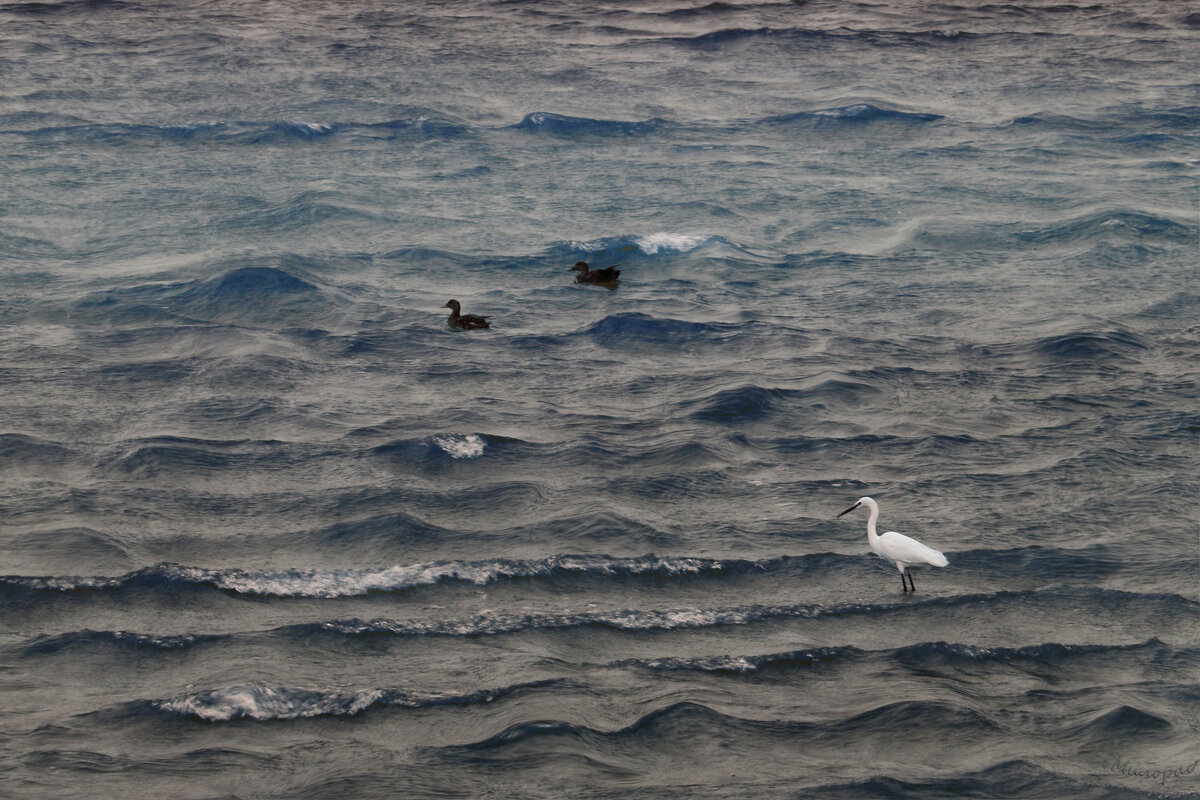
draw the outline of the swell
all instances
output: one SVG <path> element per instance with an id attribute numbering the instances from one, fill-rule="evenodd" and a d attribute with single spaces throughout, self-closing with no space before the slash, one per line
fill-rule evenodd
<path id="1" fill-rule="evenodd" d="M 628 120 L 573 116 L 549 111 L 530 111 L 518 122 L 492 129 L 429 112 L 380 122 L 284 120 L 280 121 L 193 121 L 168 124 L 93 122 L 75 117 L 34 112 L 19 112 L 0 115 L 0 135 L 41 144 L 135 147 L 151 144 L 174 144 L 183 147 L 282 146 L 291 144 L 336 145 L 340 138 L 405 143 L 448 141 L 481 137 L 493 129 L 566 140 L 630 138 L 712 133 L 713 124 L 694 123 L 684 124 L 660 118 Z M 770 127 L 782 125 L 831 126 L 861 125 L 867 123 L 929 123 L 944 119 L 939 114 L 898 110 L 885 103 L 857 102 L 759 119 L 758 124 Z"/>
<path id="2" fill-rule="evenodd" d="M 181 147 L 328 145 L 337 146 L 344 140 L 413 143 L 476 139 L 494 131 L 508 131 L 569 141 L 688 136 L 711 137 L 729 133 L 731 122 L 682 122 L 660 118 L 633 120 L 573 116 L 551 111 L 531 111 L 516 123 L 490 128 L 428 110 L 416 110 L 410 116 L 377 122 L 347 121 L 192 121 L 169 124 L 93 122 L 65 114 L 28 111 L 0 114 L 0 135 L 33 143 L 126 147 L 173 143 Z M 1200 121 L 1200 107 L 1188 106 L 1131 116 L 1085 116 L 1046 111 L 1023 115 L 996 126 L 998 130 L 1098 135 L 1115 129 L 1120 133 L 1116 144 L 1143 145 L 1156 137 L 1160 144 L 1174 143 Z M 947 120 L 944 115 L 930 111 L 904 109 L 888 99 L 847 98 L 839 105 L 805 109 L 732 123 L 732 128 L 787 129 L 801 127 L 813 132 L 844 132 L 865 127 L 923 126 Z M 713 34 L 692 41 L 734 40 L 762 34 L 754 30 Z"/>
<path id="3" fill-rule="evenodd" d="M 827 722 L 749 719 L 717 711 L 701 703 L 681 701 L 647 713 L 625 727 L 611 731 L 559 720 L 538 720 L 517 723 L 489 737 L 465 745 L 442 748 L 440 754 L 443 758 L 469 760 L 505 757 L 508 752 L 523 753 L 531 746 L 542 748 L 554 741 L 561 742 L 555 749 L 578 749 L 601 756 L 630 748 L 643 752 L 674 749 L 676 742 L 695 740 L 698 736 L 710 741 L 740 741 L 741 747 L 752 746 L 751 742 L 834 744 L 888 735 L 901 726 L 930 737 L 956 734 L 973 739 L 981 739 L 999 733 L 999 727 L 982 714 L 971 709 L 937 701 L 909 701 L 880 706 L 853 717 Z"/>
<path id="4" fill-rule="evenodd" d="M 886 650 L 867 650 L 849 645 L 810 648 L 771 653 L 625 659 L 602 665 L 608 668 L 633 668 L 665 673 L 710 673 L 731 675 L 807 671 L 817 667 L 842 667 L 867 661 L 886 661 L 908 670 L 925 674 L 941 669 L 966 670 L 999 666 L 1037 670 L 1049 676 L 1066 673 L 1078 677 L 1080 671 L 1094 666 L 1107 674 L 1121 668 L 1154 669 L 1157 675 L 1191 672 L 1200 656 L 1200 648 L 1170 646 L 1154 638 L 1138 643 L 1116 644 L 1067 644 L 1054 642 L 1018 647 L 991 647 L 941 641 L 919 643 Z M 385 620 L 349 620 L 284 626 L 260 633 L 200 634 L 152 634 L 129 631 L 83 630 L 51 635 L 46 633 L 11 649 L 23 660 L 65 656 L 74 659 L 86 654 L 120 654 L 134 658 L 187 651 L 198 647 L 266 636 L 295 640 L 332 634 L 354 638 L 393 635 L 473 636 L 490 633 L 514 632 L 525 629 L 518 620 L 528 623 L 539 621 L 546 627 L 567 626 L 572 623 L 618 625 L 632 622 L 632 612 L 625 612 L 624 619 L 619 615 L 534 620 L 530 617 L 494 618 L 490 627 L 478 622 L 407 624 Z M 698 613 L 692 617 L 660 615 L 655 620 L 665 628 L 678 629 L 706 624 L 729 624 L 715 616 L 703 622 Z M 632 629 L 644 630 L 652 618 L 643 615 Z M 836 614 L 846 609 L 828 609 Z"/>
<path id="5" fill-rule="evenodd" d="M 652 709 L 620 727 L 606 729 L 567 719 L 550 717 L 519 720 L 494 733 L 465 731 L 466 743 L 422 748 L 426 756 L 458 769 L 478 765 L 527 764 L 532 752 L 540 753 L 538 760 L 579 758 L 631 776 L 655 760 L 670 757 L 693 742 L 721 743 L 730 756 L 762 748 L 809 746 L 816 749 L 873 746 L 888 748 L 898 730 L 905 730 L 907 747 L 953 739 L 962 746 L 991 747 L 1027 735 L 1028 721 L 1016 729 L 997 720 L 1005 715 L 974 709 L 960 701 L 925 699 L 885 703 L 853 715 L 826 720 L 754 719 L 715 709 L 702 702 L 683 700 Z M 247 684 L 191 693 L 161 700 L 138 701 L 94 715 L 120 722 L 148 718 L 183 719 L 215 724 L 244 722 L 277 723 L 314 718 L 350 719 L 375 710 L 429 710 L 447 707 L 474 708 L 534 692 L 563 690 L 576 686 L 561 680 L 548 680 L 460 694 L 424 695 L 397 689 L 329 691 L 262 684 Z M 1083 793 L 1068 791 L 1083 785 L 1021 760 L 1006 760 L 972 773 L 956 773 L 913 781 L 876 777 L 848 783 L 811 787 L 813 796 L 858 797 L 862 796 L 929 797 L 931 792 L 940 795 L 991 797 L 998 791 L 1009 797 L 1128 797 L 1136 794 L 1089 783 Z M 1110 746 L 1129 741 L 1130 726 L 1159 728 L 1165 721 L 1129 707 L 1100 714 L 1097 721 L 1109 736 L 1104 741 Z M 1058 739 L 1086 746 L 1098 732 L 1094 723 L 1091 730 L 1058 731 Z M 1113 724 L 1126 727 L 1122 734 L 1112 730 Z"/>
<path id="6" fill-rule="evenodd" d="M 510 129 L 526 133 L 566 139 L 577 139 L 587 137 L 634 137 L 645 136 L 669 130 L 671 126 L 665 120 L 655 119 L 640 121 L 623 121 L 576 117 L 546 112 L 531 112 Z"/>
<path id="7" fill-rule="evenodd" d="M 715 444 L 679 439 L 678 435 L 656 431 L 651 437 L 634 441 L 617 441 L 588 434 L 565 442 L 540 443 L 482 433 L 445 433 L 415 438 L 394 439 L 370 448 L 369 453 L 406 470 L 439 472 L 484 457 L 492 464 L 519 465 L 525 468 L 545 466 L 557 470 L 569 466 L 587 468 L 590 473 L 610 469 L 635 469 L 640 473 L 651 473 L 667 469 L 728 463 L 729 451 Z M 371 439 L 389 433 L 385 427 L 379 426 L 371 429 L 358 429 L 346 435 L 347 440 Z"/>
<path id="8" fill-rule="evenodd" d="M 564 555 L 545 559 L 525 560 L 444 561 L 375 569 L 259 571 L 234 569 L 212 570 L 165 563 L 112 578 L 96 577 L 0 577 L 0 588 L 38 592 L 120 592 L 131 589 L 149 589 L 170 592 L 183 588 L 208 587 L 247 596 L 335 598 L 408 591 L 417 587 L 452 582 L 480 585 L 501 581 L 532 578 L 557 579 L 572 577 L 658 578 L 718 574 L 727 575 L 765 568 L 761 562 L 680 557 L 613 558 L 605 556 Z"/>
<path id="9" fill-rule="evenodd" d="M 0 119 L 0 134 L 21 138 L 40 143 L 77 144 L 136 147 L 151 143 L 174 143 L 183 146 L 256 146 L 295 143 L 319 143 L 349 137 L 386 141 L 448 141 L 470 136 L 477 130 L 465 123 L 428 114 L 374 123 L 299 121 L 244 121 L 186 122 L 175 124 L 105 123 L 74 121 L 65 124 L 38 125 L 46 118 L 30 114 L 9 114 Z"/>
<path id="10" fill-rule="evenodd" d="M 1000 664 L 1010 666 L 1018 664 L 1035 665 L 1053 671 L 1078 669 L 1083 664 L 1095 664 L 1109 671 L 1119 664 L 1144 666 L 1151 662 L 1163 668 L 1183 671 L 1193 666 L 1200 651 L 1194 648 L 1173 648 L 1155 638 L 1140 643 L 1099 645 L 1071 645 L 1052 642 L 1021 647 L 984 647 L 962 643 L 928 642 L 882 651 L 868 651 L 852 646 L 823 647 L 757 655 L 727 655 L 678 658 L 637 659 L 615 662 L 613 666 L 631 666 L 662 672 L 693 672 L 739 674 L 804 670 L 819 666 L 839 666 L 871 659 L 882 659 L 919 672 L 945 667 L 962 668 Z"/>
<path id="11" fill-rule="evenodd" d="M 866 797 L 880 797 L 919 800 L 935 797 L 989 798 L 1008 797 L 1030 800 L 1056 800 L 1067 797 L 1083 800 L 1150 800 L 1165 797 L 1158 791 L 1132 788 L 1117 781 L 1107 783 L 1092 776 L 1081 778 L 1052 771 L 1024 759 L 1010 759 L 983 769 L 956 773 L 951 775 L 907 780 L 881 774 L 861 781 L 825 784 L 808 788 L 805 793 L 811 797 L 833 800 L 855 800 Z"/>
<path id="12" fill-rule="evenodd" d="M 942 121 L 945 117 L 936 113 L 905 111 L 879 104 L 861 102 L 807 111 L 796 112 L 789 114 L 764 118 L 758 121 L 757 125 L 767 127 L 775 126 L 816 128 L 827 127 L 845 130 L 851 127 L 869 124 L 888 124 L 920 125 Z"/>
<path id="13" fill-rule="evenodd" d="M 944 748 L 948 740 L 962 750 L 1012 752 L 1016 743 L 1050 734 L 1060 741 L 1086 748 L 1097 746 L 1094 738 L 1074 730 L 1039 731 L 1040 721 L 1013 726 L 1002 713 L 975 709 L 957 700 L 909 700 L 883 704 L 853 716 L 824 721 L 746 718 L 693 701 L 677 702 L 642 715 L 624 728 L 605 730 L 576 722 L 553 718 L 521 721 L 485 738 L 460 745 L 439 748 L 435 753 L 448 764 L 523 763 L 533 752 L 585 758 L 599 764 L 621 764 L 631 768 L 653 764 L 658 778 L 663 764 L 684 754 L 693 743 L 721 747 L 723 757 L 755 759 L 764 751 L 795 753 L 798 747 L 806 755 L 819 757 L 822 748 L 849 748 L 858 753 L 867 746 L 885 763 L 897 758 L 907 763 L 915 747 Z M 1022 762 L 1005 761 L 981 772 L 981 780 L 961 781 L 961 776 L 929 778 L 910 785 L 916 792 L 895 791 L 906 786 L 902 780 L 873 778 L 854 785 L 858 791 L 845 797 L 943 796 L 943 792 L 923 793 L 933 786 L 947 786 L 944 796 L 1015 797 L 1093 796 L 1110 798 L 1130 796 L 1115 788 L 1094 794 L 1054 794 L 1076 783 Z M 1128 729 L 1104 739 L 1106 747 L 1120 747 L 1138 739 L 1156 740 Z M 1166 722 L 1142 711 L 1135 724 L 1143 728 Z M 897 747 L 897 731 L 904 731 L 903 747 Z M 1132 710 L 1117 714 L 1128 718 L 1138 713 Z M 954 773 L 954 764 L 943 768 Z"/>
<path id="14" fill-rule="evenodd" d="M 788 27 L 735 28 L 731 27 L 692 36 L 672 36 L 641 40 L 635 43 L 639 46 L 663 44 L 690 49 L 705 50 L 723 50 L 739 47 L 778 46 L 782 47 L 842 45 L 852 47 L 902 48 L 919 50 L 952 46 L 995 38 L 1011 38 L 1011 34 L 976 33 L 957 30 L 906 31 L 883 29 L 854 29 L 843 27 L 834 30 Z"/>
<path id="15" fill-rule="evenodd" d="M 1200 229 L 1185 218 L 1167 211 L 1127 206 L 1110 205 L 1073 210 L 1064 215 L 1017 221 L 963 217 L 921 216 L 906 219 L 889 230 L 881 242 L 871 242 L 871 252 L 903 253 L 950 253 L 1009 252 L 1016 248 L 1031 247 L 1046 255 L 1054 253 L 1074 259 L 1087 257 L 1104 258 L 1116 248 L 1128 259 L 1161 256 L 1166 248 L 1183 246 L 1195 241 Z"/>
<path id="16" fill-rule="evenodd" d="M 20 649 L 24 658 L 34 658 L 78 653 L 82 651 L 122 651 L 128 654 L 137 654 L 186 650 L 201 644 L 211 643 L 227 638 L 220 635 L 198 634 L 148 634 L 129 631 L 106 631 L 83 630 L 61 634 L 40 636 Z"/>
<path id="17" fill-rule="evenodd" d="M 237 265 L 213 277 L 166 283 L 150 283 L 93 293 L 74 303 L 71 316 L 77 321 L 92 320 L 109 325 L 116 323 L 144 323 L 161 320 L 184 321 L 229 321 L 239 324 L 267 320 L 278 322 L 294 319 L 302 320 L 306 327 L 330 314 L 337 306 L 329 290 L 298 274 L 307 271 L 305 265 L 296 263 L 273 266 L 266 264 Z"/>
<path id="18" fill-rule="evenodd" d="M 394 688 L 353 691 L 330 691 L 255 683 L 201 691 L 164 699 L 136 701 L 106 713 L 121 719 L 159 715 L 190 718 L 212 723 L 242 720 L 277 721 L 324 717 L 354 717 L 372 709 L 388 708 L 425 709 L 448 706 L 474 706 L 487 704 L 535 690 L 560 689 L 569 686 L 569 682 L 558 678 L 457 694 L 420 694 Z"/>
<path id="19" fill-rule="evenodd" d="M 813 579 L 859 569 L 874 572 L 879 562 L 869 556 L 821 553 L 756 559 L 718 559 L 682 556 L 615 557 L 604 555 L 564 555 L 535 559 L 447 560 L 373 568 L 264 570 L 212 569 L 163 562 L 115 577 L 0 575 L 0 593 L 48 598 L 52 595 L 106 593 L 117 595 L 148 591 L 170 595 L 208 588 L 244 597 L 335 599 L 405 592 L 441 584 L 486 585 L 537 580 L 568 590 L 580 582 L 611 584 L 631 580 L 661 585 L 662 581 L 717 582 L 748 576 L 766 580 Z M 1098 545 L 1076 549 L 1035 546 L 999 550 L 987 549 L 948 552 L 954 568 L 1000 580 L 1027 575 L 1033 582 L 1083 580 L 1119 572 L 1127 558 L 1117 546 Z M 1186 604 L 1192 602 L 1180 595 L 1127 592 L 1064 584 L 1046 591 L 1087 593 L 1113 591 L 1111 598 L 1173 598 Z M 394 535 L 395 519 L 383 524 L 380 536 Z M 958 596 L 1009 598 L 1012 592 Z M 815 606 L 794 606 L 820 613 L 841 613 Z M 922 601 L 956 604 L 955 596 Z M 322 541 L 335 541 L 337 528 L 327 531 Z M 852 606 L 867 610 L 893 607 L 865 605 Z M 357 528 L 352 534 L 360 539 L 365 533 Z"/>
<path id="20" fill-rule="evenodd" d="M 102 11 L 132 9 L 138 8 L 138 4 L 122 0 L 47 0 L 43 2 L 18 2 L 4 5 L 3 11 L 7 13 L 34 16 L 92 14 Z"/>
<path id="21" fill-rule="evenodd" d="M 1105 320 L 1090 320 L 1083 323 L 1073 320 L 1066 320 L 1053 326 L 1064 330 L 1046 335 L 1001 343 L 964 345 L 959 352 L 966 357 L 984 359 L 998 365 L 1009 365 L 1019 368 L 1027 368 L 1031 365 L 1086 366 L 1091 367 L 1122 367 L 1134 363 L 1144 355 L 1153 350 L 1154 342 L 1124 326 Z"/>
<path id="22" fill-rule="evenodd" d="M 280 630 L 297 637 L 311 636 L 366 637 L 379 636 L 418 637 L 426 636 L 447 637 L 498 635 L 531 630 L 555 630 L 581 628 L 604 628 L 622 632 L 669 631 L 750 625 L 761 622 L 808 619 L 924 614 L 986 608 L 991 612 L 1018 610 L 1033 604 L 1048 606 L 1080 604 L 1098 611 L 1154 615 L 1194 615 L 1200 608 L 1197 602 L 1176 594 L 1140 594 L 1108 589 L 1059 587 L 1027 591 L 1003 591 L 990 594 L 973 594 L 890 603 L 758 605 L 711 608 L 684 607 L 665 610 L 627 609 L 615 611 L 566 614 L 493 614 L 458 620 L 372 619 L 351 619 L 291 626 Z"/>
<path id="23" fill-rule="evenodd" d="M 1198 226 L 1164 213 L 1118 205 L 1110 205 L 1082 209 L 1065 218 L 1042 223 L 1017 226 L 1011 230 L 1012 236 L 1020 243 L 1040 246 L 1049 245 L 1060 246 L 1123 239 L 1156 243 L 1167 242 L 1185 244 L 1196 241 Z"/>

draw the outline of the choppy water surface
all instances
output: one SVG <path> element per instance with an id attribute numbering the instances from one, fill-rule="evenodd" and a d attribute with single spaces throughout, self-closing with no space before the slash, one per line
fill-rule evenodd
<path id="1" fill-rule="evenodd" d="M 0 471 L 0 792 L 11 798 L 653 797 L 1195 797 L 1200 749 L 1197 457 L 1200 430 L 1199 16 L 1182 3 L 518 3 L 46 2 L 0 4 Z M 833 518 L 862 494 L 880 500 L 883 523 L 945 551 L 951 566 L 917 573 L 914 594 L 867 548 L 864 512 Z M 622 264 L 620 288 L 575 286 L 569 266 Z M 451 297 L 494 323 L 488 331 L 451 332 L 442 306 Z"/>

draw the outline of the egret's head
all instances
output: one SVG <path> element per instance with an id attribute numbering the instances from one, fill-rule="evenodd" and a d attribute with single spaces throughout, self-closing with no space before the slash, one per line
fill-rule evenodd
<path id="1" fill-rule="evenodd" d="M 838 518 L 855 510 L 862 506 L 874 507 L 875 503 L 871 497 L 862 497 L 852 506 L 837 515 Z"/>

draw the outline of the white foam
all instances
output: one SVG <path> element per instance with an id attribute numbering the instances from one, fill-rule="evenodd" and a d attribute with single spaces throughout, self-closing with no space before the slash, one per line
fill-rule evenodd
<path id="1" fill-rule="evenodd" d="M 333 130 L 333 125 L 328 123 L 308 122 L 297 121 L 290 124 L 307 133 L 316 135 L 328 133 Z"/>
<path id="2" fill-rule="evenodd" d="M 159 701 L 155 704 L 164 711 L 190 715 L 211 722 L 227 721 L 239 718 L 262 720 L 279 719 L 293 719 L 329 715 L 347 716 L 357 714 L 381 700 L 383 693 L 377 690 L 354 693 L 336 693 L 328 694 L 300 689 L 278 688 L 256 684 L 247 684 Z"/>
<path id="3" fill-rule="evenodd" d="M 433 437 L 433 441 L 444 451 L 456 459 L 476 458 L 483 454 L 486 444 L 482 437 L 477 434 L 441 434 Z"/>
<path id="4" fill-rule="evenodd" d="M 637 249 L 648 255 L 675 252 L 690 252 L 713 240 L 712 236 L 682 234 L 665 232 L 658 232 L 649 235 L 635 236 L 630 239 L 583 241 L 572 240 L 568 243 L 572 250 L 593 253 L 609 251 L 618 252 Z"/>
<path id="5" fill-rule="evenodd" d="M 635 237 L 634 242 L 642 251 L 649 255 L 654 255 L 660 252 L 688 252 L 697 248 L 708 242 L 710 237 L 660 232 L 647 236 Z"/>
<path id="6" fill-rule="evenodd" d="M 450 580 L 483 585 L 500 579 L 542 576 L 558 571 L 581 574 L 684 575 L 722 569 L 724 563 L 708 559 L 685 557 L 664 558 L 651 555 L 631 558 L 611 558 L 606 556 L 565 555 L 528 561 L 500 559 L 474 562 L 448 561 L 402 565 L 369 569 L 290 570 L 272 571 L 265 570 L 211 569 L 173 564 L 163 564 L 116 578 L 43 577 L 18 579 L 19 584 L 35 589 L 65 591 L 118 588 L 128 581 L 138 579 L 214 586 L 220 589 L 246 595 L 331 598 L 363 595 L 373 592 L 393 592 Z"/>
<path id="7" fill-rule="evenodd" d="M 839 118 L 845 118 L 859 116 L 871 109 L 871 105 L 859 103 L 844 107 L 818 110 L 812 113 L 816 116 L 821 116 Z"/>

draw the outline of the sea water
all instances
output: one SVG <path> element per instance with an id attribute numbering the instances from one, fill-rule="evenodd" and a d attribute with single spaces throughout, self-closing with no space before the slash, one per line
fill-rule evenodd
<path id="1" fill-rule="evenodd" d="M 167 2 L 46 0 L 0 4 L 0 788 L 10 798 L 781 797 L 1196 797 L 1200 734 L 1198 595 L 1200 12 L 1180 2 L 711 2 Z M 914 593 L 867 547 L 865 511 L 834 518 L 863 495 L 880 501 L 882 522 L 946 553 L 948 568 L 916 570 Z M 622 270 L 617 289 L 574 284 L 575 261 Z M 444 303 L 491 318 L 487 331 L 451 331 Z"/>

